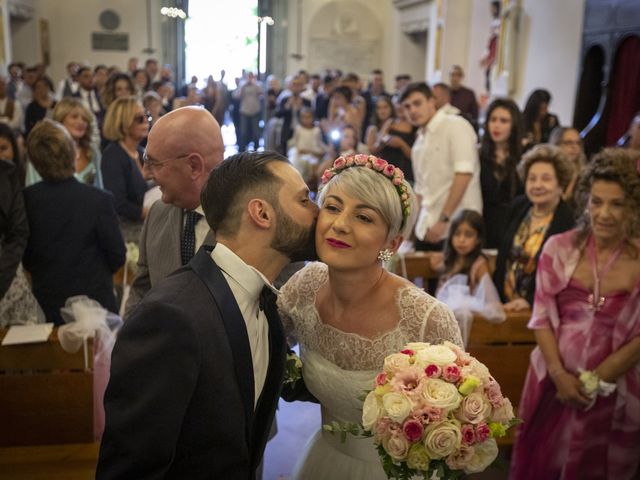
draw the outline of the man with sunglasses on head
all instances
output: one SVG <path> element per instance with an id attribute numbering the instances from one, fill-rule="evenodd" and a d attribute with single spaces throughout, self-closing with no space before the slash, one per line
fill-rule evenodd
<path id="1" fill-rule="evenodd" d="M 177 109 L 159 118 L 149 133 L 144 159 L 144 171 L 160 188 L 162 198 L 151 206 L 140 235 L 138 269 L 126 307 L 126 317 L 132 309 L 149 290 L 169 274 L 187 263 L 203 243 L 212 244 L 213 236 L 205 219 L 200 202 L 200 193 L 211 171 L 223 161 L 224 145 L 219 125 L 209 111 L 199 107 L 190 106 Z"/>

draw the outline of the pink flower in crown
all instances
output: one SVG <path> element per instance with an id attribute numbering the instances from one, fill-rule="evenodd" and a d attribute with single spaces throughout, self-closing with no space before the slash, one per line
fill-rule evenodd
<path id="1" fill-rule="evenodd" d="M 396 186 L 398 186 L 402 185 L 403 180 L 399 177 L 395 177 L 392 179 L 392 183 Z"/>
<path id="2" fill-rule="evenodd" d="M 454 364 L 449 364 L 444 367 L 442 373 L 442 378 L 446 381 L 452 383 L 457 383 L 461 376 L 460 368 Z"/>
<path id="3" fill-rule="evenodd" d="M 374 158 L 376 159 L 372 162 L 373 164 L 373 168 L 378 171 L 382 173 L 388 164 L 389 163 L 384 160 L 379 158 Z"/>
<path id="4" fill-rule="evenodd" d="M 368 158 L 370 158 L 366 155 L 362 154 L 358 154 L 354 156 L 354 163 L 359 166 L 363 166 L 363 165 L 367 164 Z"/>
<path id="5" fill-rule="evenodd" d="M 410 356 L 412 356 L 416 353 L 413 350 L 409 349 L 405 349 L 400 352 L 401 353 Z"/>
<path id="6" fill-rule="evenodd" d="M 325 170 L 321 178 L 321 183 L 324 184 L 325 184 L 335 176 L 335 172 L 332 171 L 328 169 L 326 170 Z"/>
<path id="7" fill-rule="evenodd" d="M 442 375 L 442 370 L 439 366 L 434 364 L 429 364 L 425 369 L 425 374 L 430 378 L 438 378 Z"/>
<path id="8" fill-rule="evenodd" d="M 415 418 L 411 417 L 405 421 L 403 425 L 403 432 L 406 438 L 411 442 L 415 442 L 421 439 L 424 429 L 422 422 Z"/>
<path id="9" fill-rule="evenodd" d="M 394 170 L 394 178 L 399 178 L 402 180 L 404 179 L 404 175 L 403 171 L 399 168 L 396 167 Z"/>
<path id="10" fill-rule="evenodd" d="M 345 158 L 341 156 L 335 160 L 333 164 L 333 168 L 339 170 L 345 167 L 347 162 Z"/>
<path id="11" fill-rule="evenodd" d="M 346 157 L 346 166 L 349 167 L 353 166 L 354 164 L 354 158 L 351 154 L 350 156 Z"/>
<path id="12" fill-rule="evenodd" d="M 383 171 L 384 175 L 390 178 L 393 178 L 394 174 L 395 168 L 393 165 L 389 164 L 387 164 L 384 169 Z"/>
<path id="13" fill-rule="evenodd" d="M 376 386 L 382 386 L 386 383 L 387 379 L 387 375 L 385 372 L 381 372 L 376 376 L 375 383 Z"/>
<path id="14" fill-rule="evenodd" d="M 488 426 L 485 422 L 481 422 L 476 428 L 476 437 L 478 442 L 481 443 L 488 439 L 490 436 L 491 431 L 490 430 Z"/>

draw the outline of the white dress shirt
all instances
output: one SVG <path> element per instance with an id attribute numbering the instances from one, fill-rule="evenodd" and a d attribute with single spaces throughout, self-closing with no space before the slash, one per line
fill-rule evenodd
<path id="1" fill-rule="evenodd" d="M 470 123 L 461 117 L 448 114 L 439 109 L 426 126 L 420 129 L 412 150 L 412 164 L 415 182 L 414 191 L 422 197 L 420 214 L 415 229 L 417 238 L 423 240 L 428 229 L 437 223 L 450 191 L 456 173 L 471 173 L 472 178 L 459 204 L 454 212 L 449 212 L 451 217 L 459 210 L 471 209 L 482 213 L 482 197 L 479 179 L 480 167 L 476 145 L 477 137 Z"/>
<path id="2" fill-rule="evenodd" d="M 268 323 L 265 313 L 259 309 L 259 298 L 264 285 L 268 286 L 274 293 L 279 294 L 279 292 L 261 272 L 246 263 L 232 251 L 219 241 L 210 255 L 220 268 L 234 296 L 245 322 L 249 340 L 252 358 L 254 377 L 254 408 L 263 389 L 267 373 L 269 361 L 269 330 Z"/>
<path id="3" fill-rule="evenodd" d="M 195 210 L 195 212 L 199 213 L 202 217 L 199 218 L 195 226 L 195 235 L 196 239 L 195 250 L 196 254 L 200 248 L 203 244 L 207 235 L 210 230 L 210 228 L 206 220 L 205 215 L 203 209 L 200 204 Z M 186 222 L 186 214 L 183 217 L 183 229 Z"/>

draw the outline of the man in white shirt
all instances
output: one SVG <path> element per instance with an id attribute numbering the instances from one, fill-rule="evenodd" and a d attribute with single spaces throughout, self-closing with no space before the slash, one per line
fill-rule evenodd
<path id="1" fill-rule="evenodd" d="M 66 67 L 68 76 L 60 81 L 57 88 L 56 93 L 56 99 L 60 100 L 65 97 L 72 96 L 76 94 L 79 87 L 77 80 L 77 74 L 79 67 L 78 62 L 69 62 Z"/>
<path id="2" fill-rule="evenodd" d="M 309 198 L 309 191 L 301 176 L 283 156 L 269 152 L 245 152 L 229 158 L 212 171 L 201 195 L 203 210 L 218 242 L 215 246 L 201 249 L 189 263 L 153 287 L 128 317 L 119 333 L 112 357 L 110 382 L 104 397 L 106 423 L 96 475 L 97 480 L 124 478 L 149 479 L 153 478 L 203 480 L 212 478 L 253 480 L 262 456 L 279 397 L 286 356 L 286 341 L 275 303 L 276 290 L 271 284 L 289 261 L 311 257 L 314 249 L 314 226 L 318 208 Z M 166 160 L 188 169 L 204 170 L 204 160 L 191 154 L 187 162 L 178 157 Z"/>
<path id="3" fill-rule="evenodd" d="M 482 199 L 479 181 L 480 166 L 476 146 L 477 138 L 469 122 L 458 116 L 450 115 L 436 108 L 436 103 L 431 90 L 425 82 L 410 84 L 403 93 L 400 99 L 412 124 L 419 128 L 418 135 L 412 149 L 412 164 L 415 181 L 414 189 L 421 202 L 421 210 L 415 229 L 417 240 L 416 248 L 426 250 L 441 250 L 451 219 L 460 209 L 471 209 L 482 212 Z"/>
<path id="4" fill-rule="evenodd" d="M 94 115 L 98 120 L 102 115 L 102 107 L 97 92 L 95 91 L 93 79 L 93 72 L 90 66 L 83 66 L 78 69 L 77 77 L 78 81 L 78 88 L 76 92 L 73 96 L 80 98 L 85 105 Z"/>

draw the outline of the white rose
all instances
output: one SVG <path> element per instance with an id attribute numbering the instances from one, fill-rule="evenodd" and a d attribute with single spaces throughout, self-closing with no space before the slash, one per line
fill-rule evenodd
<path id="1" fill-rule="evenodd" d="M 432 424 L 426 427 L 424 440 L 425 448 L 429 458 L 438 459 L 449 456 L 460 449 L 461 445 L 461 433 L 459 423 L 455 421 L 444 421 L 438 423 Z"/>
<path id="2" fill-rule="evenodd" d="M 477 424 L 487 420 L 487 418 L 491 412 L 491 406 L 486 397 L 482 393 L 474 392 L 463 398 L 460 407 L 455 413 L 456 418 L 466 423 Z"/>
<path id="3" fill-rule="evenodd" d="M 406 457 L 408 453 L 410 444 L 408 440 L 402 435 L 394 434 L 383 440 L 383 447 L 388 454 L 396 461 L 403 461 Z"/>
<path id="4" fill-rule="evenodd" d="M 429 343 L 419 342 L 409 342 L 411 343 L 406 344 L 404 348 L 404 349 L 408 349 L 413 351 L 414 353 L 425 349 L 431 346 L 430 345 Z"/>
<path id="5" fill-rule="evenodd" d="M 439 379 L 427 378 L 429 379 L 423 379 L 422 395 L 427 405 L 443 409 L 445 411 L 453 410 L 459 406 L 462 398 L 455 385 Z"/>
<path id="6" fill-rule="evenodd" d="M 492 422 L 507 423 L 511 421 L 515 416 L 514 412 L 513 407 L 509 399 L 505 397 L 503 403 L 500 407 L 494 409 L 491 415 L 490 420 Z"/>
<path id="7" fill-rule="evenodd" d="M 430 345 L 428 347 L 418 351 L 415 356 L 415 363 L 424 368 L 431 364 L 433 364 L 442 367 L 448 364 L 455 363 L 457 357 L 454 351 L 452 351 L 449 347 L 442 345 Z"/>
<path id="8" fill-rule="evenodd" d="M 381 403 L 374 391 L 370 391 L 366 398 L 363 405 L 362 424 L 365 429 L 371 431 L 375 425 L 380 415 L 381 411 Z"/>
<path id="9" fill-rule="evenodd" d="M 464 378 L 470 375 L 479 378 L 484 385 L 490 382 L 491 375 L 487 367 L 482 363 L 475 359 L 472 359 L 468 365 L 463 366 L 461 370 L 462 378 Z"/>
<path id="10" fill-rule="evenodd" d="M 384 365 L 383 370 L 390 376 L 392 376 L 398 372 L 407 368 L 411 365 L 409 356 L 401 353 L 396 353 L 390 355 L 386 357 L 384 361 Z"/>
<path id="11" fill-rule="evenodd" d="M 474 444 L 474 455 L 464 469 L 466 473 L 475 473 L 484 471 L 496 458 L 498 454 L 498 448 L 495 439 L 491 438 L 479 444 Z"/>
<path id="12" fill-rule="evenodd" d="M 384 395 L 382 399 L 383 408 L 389 418 L 398 423 L 402 423 L 412 411 L 412 404 L 408 398 L 404 394 L 393 392 Z"/>

